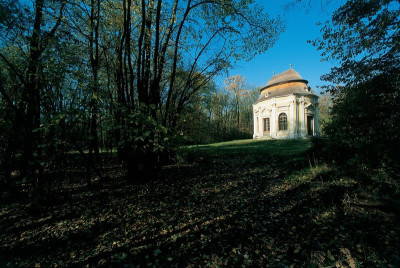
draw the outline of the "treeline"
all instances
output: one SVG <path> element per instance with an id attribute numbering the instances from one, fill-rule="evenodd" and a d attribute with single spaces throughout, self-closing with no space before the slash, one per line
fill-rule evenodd
<path id="1" fill-rule="evenodd" d="M 269 16 L 261 7 L 247 1 L 217 0 L 208 1 L 198 0 L 178 1 L 146 0 L 109 0 L 16 1 L 7 0 L 0 3 L 0 140 L 1 182 L 9 186 L 19 181 L 32 185 L 33 191 L 42 191 L 44 183 L 44 174 L 62 170 L 70 153 L 77 154 L 86 168 L 87 184 L 91 184 L 91 174 L 101 175 L 98 164 L 100 150 L 117 150 L 119 158 L 128 170 L 128 177 L 133 181 L 153 170 L 173 156 L 172 152 L 182 141 L 180 133 L 186 134 L 188 142 L 216 141 L 249 135 L 250 122 L 247 108 L 252 101 L 249 93 L 237 92 L 216 92 L 212 78 L 231 67 L 232 62 L 242 59 L 248 60 L 272 46 L 283 29 L 282 22 Z M 233 120 L 238 124 L 231 128 Z"/>
<path id="2" fill-rule="evenodd" d="M 217 142 L 238 139 L 252 138 L 253 132 L 253 114 L 252 105 L 258 98 L 260 93 L 258 89 L 250 89 L 246 82 L 245 78 L 239 75 L 236 75 L 225 79 L 225 88 L 217 89 L 212 85 L 206 91 L 199 94 L 187 108 L 185 112 L 181 117 L 178 123 L 184 135 L 186 143 L 193 144 L 200 144 Z"/>

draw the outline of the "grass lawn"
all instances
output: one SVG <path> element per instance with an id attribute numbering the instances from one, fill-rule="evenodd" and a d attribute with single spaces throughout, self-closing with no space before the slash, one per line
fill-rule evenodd
<path id="1" fill-rule="evenodd" d="M 248 266 L 343 267 L 374 266 L 395 267 L 399 265 L 400 231 L 398 215 L 390 211 L 383 211 L 373 206 L 373 197 L 364 193 L 358 179 L 346 176 L 322 163 L 312 167 L 305 151 L 311 146 L 309 140 L 242 140 L 213 144 L 182 148 L 180 163 L 164 167 L 156 180 L 134 185 L 127 183 L 124 171 L 119 165 L 109 165 L 103 170 L 109 179 L 101 181 L 95 180 L 93 188 L 85 186 L 84 173 L 73 170 L 63 176 L 55 183 L 47 205 L 38 210 L 32 208 L 22 196 L 2 195 L 0 202 L 0 266 L 106 266 L 145 267 L 220 266 L 237 267 Z"/>

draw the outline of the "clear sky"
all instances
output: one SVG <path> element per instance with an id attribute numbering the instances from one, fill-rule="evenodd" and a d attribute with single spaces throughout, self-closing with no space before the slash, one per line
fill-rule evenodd
<path id="1" fill-rule="evenodd" d="M 324 22 L 329 20 L 333 10 L 339 6 L 340 1 L 321 0 L 302 1 L 302 3 L 295 5 L 290 8 L 285 8 L 286 4 L 298 2 L 297 0 L 256 0 L 259 4 L 264 6 L 266 11 L 273 16 L 279 15 L 286 21 L 286 29 L 280 36 L 275 45 L 263 54 L 258 55 L 252 60 L 248 62 L 238 62 L 235 69 L 229 72 L 229 76 L 239 74 L 247 78 L 247 82 L 251 87 L 264 86 L 273 75 L 273 71 L 277 74 L 290 68 L 290 64 L 305 79 L 309 81 L 309 85 L 317 92 L 321 91 L 316 87 L 327 83 L 320 80 L 320 76 L 329 72 L 335 63 L 331 62 L 321 62 L 321 52 L 316 50 L 307 40 L 313 40 L 320 36 L 320 26 L 315 25 L 318 22 Z M 219 87 L 223 87 L 224 76 L 216 81 Z"/>

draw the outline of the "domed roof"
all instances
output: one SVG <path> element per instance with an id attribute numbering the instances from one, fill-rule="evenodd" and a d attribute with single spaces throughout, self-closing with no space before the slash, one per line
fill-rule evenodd
<path id="1" fill-rule="evenodd" d="M 273 98 L 278 97 L 290 95 L 292 94 L 297 95 L 312 95 L 317 97 L 312 90 L 307 87 L 308 81 L 302 78 L 299 73 L 291 68 L 283 72 L 272 77 L 268 82 L 266 86 L 260 89 L 261 94 L 258 100 L 254 104 Z"/>
<path id="2" fill-rule="evenodd" d="M 273 86 L 276 85 L 291 82 L 305 82 L 307 85 L 308 81 L 302 78 L 298 72 L 291 68 L 287 70 L 274 76 L 270 79 L 266 85 L 262 90 Z"/>

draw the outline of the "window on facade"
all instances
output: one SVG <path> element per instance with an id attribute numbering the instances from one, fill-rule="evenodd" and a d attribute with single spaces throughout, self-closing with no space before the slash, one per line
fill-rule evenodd
<path id="1" fill-rule="evenodd" d="M 270 130 L 270 119 L 268 118 L 264 118 L 264 132 L 269 132 Z"/>
<path id="2" fill-rule="evenodd" d="M 279 130 L 287 130 L 288 128 L 287 119 L 287 115 L 285 113 L 281 113 L 279 116 Z"/>

